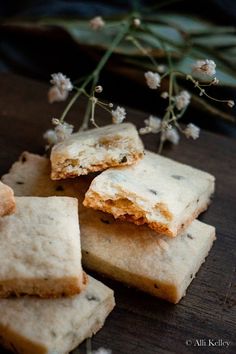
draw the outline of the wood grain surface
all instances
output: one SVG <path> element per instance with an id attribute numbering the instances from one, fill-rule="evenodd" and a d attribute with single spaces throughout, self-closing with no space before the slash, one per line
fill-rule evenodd
<path id="1" fill-rule="evenodd" d="M 95 276 L 114 289 L 117 305 L 107 320 L 104 327 L 92 340 L 93 350 L 103 346 L 112 349 L 112 354 L 119 354 L 210 353 L 236 353 L 235 340 L 236 309 L 235 304 L 235 257 L 236 235 L 236 144 L 234 140 L 206 132 L 201 132 L 201 137 L 195 142 L 182 138 L 178 146 L 165 148 L 163 154 L 179 161 L 207 171 L 216 176 L 217 187 L 213 202 L 208 211 L 200 216 L 200 220 L 216 226 L 217 234 L 217 239 L 206 261 L 187 291 L 187 296 L 177 305 L 173 305 L 104 278 L 98 275 Z M 2 74 L 0 80 L 0 171 L 1 175 L 7 172 L 13 162 L 17 160 L 22 151 L 26 150 L 36 153 L 44 153 L 42 133 L 50 127 L 50 118 L 59 116 L 65 103 L 57 103 L 50 106 L 47 102 L 47 85 L 14 75 Z M 84 102 L 82 99 L 73 109 L 68 117 L 72 123 L 81 120 L 84 108 Z M 140 127 L 148 115 L 128 109 L 128 120 L 133 121 Z M 153 151 L 157 151 L 157 137 L 152 134 L 143 137 L 147 148 Z M 98 112 L 98 124 L 104 124 L 109 122 L 109 117 L 105 118 L 104 113 Z M 85 353 L 85 343 L 78 349 L 74 350 L 74 354 Z M 213 346 L 213 342 L 208 343 L 209 339 L 214 341 L 222 340 Z M 224 341 L 230 342 L 229 347 L 223 346 Z M 0 348 L 0 354 L 8 353 Z"/>

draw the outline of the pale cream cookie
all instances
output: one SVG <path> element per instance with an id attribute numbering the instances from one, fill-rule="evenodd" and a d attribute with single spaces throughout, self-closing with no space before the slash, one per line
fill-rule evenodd
<path id="1" fill-rule="evenodd" d="M 142 142 L 134 125 L 130 123 L 123 123 L 121 124 L 114 124 L 82 132 L 72 134 L 69 138 L 57 144 L 52 148 L 51 155 L 51 165 L 52 169 L 51 176 L 53 180 L 63 179 L 87 174 L 91 172 L 101 171 L 110 167 L 129 165 L 133 164 L 141 158 L 143 157 L 144 149 Z"/>

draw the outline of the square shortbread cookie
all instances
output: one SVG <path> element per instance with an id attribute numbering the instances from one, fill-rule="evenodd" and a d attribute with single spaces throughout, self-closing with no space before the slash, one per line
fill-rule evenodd
<path id="1" fill-rule="evenodd" d="M 42 297 L 56 297 L 64 295 L 71 295 L 79 293 L 85 287 L 86 277 L 83 273 L 81 263 L 80 231 L 78 221 L 78 203 L 77 199 L 68 197 L 51 197 L 47 198 L 33 197 L 16 197 L 16 210 L 14 214 L 0 219 L 0 297 L 6 297 L 12 294 L 19 295 L 23 294 L 34 295 L 38 295 Z"/>
<path id="2" fill-rule="evenodd" d="M 155 232 L 146 226 L 136 226 L 135 224 L 118 222 L 109 214 L 95 212 L 92 214 L 81 216 L 81 236 L 83 265 L 90 269 L 100 273 L 108 277 L 166 300 L 173 303 L 178 303 L 185 294 L 188 287 L 198 271 L 208 254 L 215 239 L 215 228 L 195 219 L 186 230 L 176 238 L 172 238 L 160 235 L 156 236 Z"/>
<path id="3" fill-rule="evenodd" d="M 15 201 L 13 191 L 10 187 L 0 182 L 0 217 L 6 215 L 13 213 L 15 209 Z"/>
<path id="4" fill-rule="evenodd" d="M 150 293 L 155 296 L 163 298 L 174 303 L 180 300 L 208 253 L 215 238 L 215 231 L 213 227 L 195 220 L 184 233 L 175 238 L 171 238 L 163 236 L 157 236 L 155 232 L 145 226 L 140 226 L 130 223 L 115 221 L 111 215 L 85 207 L 79 203 L 80 209 L 80 216 L 81 238 L 84 265 L 107 276 Z M 56 193 L 70 193 L 75 195 L 82 201 L 90 182 L 86 177 L 81 177 L 77 180 L 61 182 L 61 191 L 56 190 L 59 182 L 50 181 L 50 164 L 48 159 L 33 154 L 25 153 L 21 155 L 28 161 L 22 162 L 22 158 L 12 166 L 10 173 L 3 176 L 3 180 L 13 188 L 16 195 L 52 195 Z M 23 184 L 16 184 L 20 177 Z M 74 193 L 72 187 L 74 183 Z"/>
<path id="5" fill-rule="evenodd" d="M 113 166 L 130 165 L 134 163 L 143 156 L 144 150 L 142 142 L 134 125 L 130 123 L 122 123 L 124 124 L 110 125 L 86 131 L 73 134 L 67 139 L 64 141 L 55 145 L 52 149 L 51 154 L 51 161 L 52 169 L 51 178 L 54 180 L 85 175 L 91 172 L 100 171 Z"/>
<path id="6" fill-rule="evenodd" d="M 0 299 L 0 342 L 9 349 L 20 354 L 67 354 L 87 338 L 91 336 L 101 329 L 104 323 L 106 318 L 112 310 L 115 304 L 113 291 L 101 283 L 90 277 L 87 288 L 81 293 L 72 297 L 56 299 L 43 299 L 32 297 L 28 297 L 5 299 Z"/>
<path id="7" fill-rule="evenodd" d="M 85 206 L 111 213 L 114 217 L 133 222 L 138 225 L 146 224 L 157 232 L 172 237 L 174 237 L 190 224 L 201 212 L 205 210 L 210 202 L 210 198 L 214 190 L 214 176 L 202 171 L 150 152 L 146 151 L 144 158 L 135 165 L 121 168 L 111 168 L 103 172 L 93 180 L 85 196 L 84 204 Z"/>

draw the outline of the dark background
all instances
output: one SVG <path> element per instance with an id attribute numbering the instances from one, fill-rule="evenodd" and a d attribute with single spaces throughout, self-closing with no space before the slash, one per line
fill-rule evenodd
<path id="1" fill-rule="evenodd" d="M 13 72 L 44 81 L 49 81 L 51 73 L 60 71 L 68 75 L 73 80 L 90 72 L 94 67 L 96 63 L 93 57 L 80 48 L 72 39 L 59 31 L 49 35 L 30 33 L 19 33 L 0 27 L 0 72 Z M 8 1 L 0 0 L 0 17 L 2 22 L 12 18 L 65 17 L 84 17 L 90 19 L 96 15 L 111 16 L 126 13 L 136 7 L 149 7 L 160 3 L 160 1 L 97 1 L 53 0 L 49 1 L 35 0 Z M 142 85 L 116 73 L 104 69 L 100 82 L 105 88 L 103 97 L 115 102 L 158 115 L 158 106 L 163 110 L 163 100 L 158 99 L 155 93 L 149 91 Z M 167 1 L 170 4 L 163 7 L 161 11 L 171 11 L 179 13 L 187 13 L 201 16 L 214 22 L 218 25 L 227 25 L 234 26 L 236 22 L 236 0 L 230 0 Z M 193 122 L 202 128 L 235 137 L 235 126 L 224 122 L 211 116 L 204 115 L 195 108 L 190 107 L 182 122 Z M 214 93 L 216 97 L 236 99 L 236 90 L 225 88 L 216 88 Z M 236 109 L 232 110 L 236 116 Z"/>

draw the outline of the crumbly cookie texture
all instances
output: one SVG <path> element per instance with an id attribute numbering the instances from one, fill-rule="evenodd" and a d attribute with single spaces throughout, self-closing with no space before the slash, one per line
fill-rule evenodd
<path id="1" fill-rule="evenodd" d="M 146 224 L 158 233 L 164 234 L 171 237 L 175 237 L 184 229 L 203 211 L 207 209 L 211 196 L 214 191 L 214 176 L 202 171 L 150 152 L 146 151 L 144 158 L 134 165 L 121 168 L 112 168 L 103 172 L 93 180 L 85 196 L 84 204 L 85 206 L 111 213 L 114 217 L 133 222 L 138 225 Z"/>
<path id="2" fill-rule="evenodd" d="M 3 176 L 3 180 L 13 188 L 16 195 L 38 195 L 49 196 L 56 193 L 61 195 L 69 193 L 79 198 L 79 204 L 81 235 L 81 243 L 84 265 L 109 277 L 174 303 L 180 300 L 208 253 L 215 238 L 215 229 L 210 226 L 195 220 L 184 233 L 175 238 L 159 236 L 147 226 L 137 226 L 132 223 L 117 221 L 109 214 L 83 207 L 81 202 L 90 183 L 87 175 L 75 180 L 61 181 L 59 189 L 58 182 L 50 180 L 50 165 L 48 159 L 29 153 L 24 153 L 18 162 L 13 165 L 9 174 Z M 20 177 L 24 184 L 16 184 Z M 22 162 L 22 157 L 26 158 L 26 162 Z"/>
<path id="3" fill-rule="evenodd" d="M 85 288 L 86 282 L 86 276 L 83 272 L 81 262 L 80 230 L 78 220 L 78 202 L 76 198 L 64 197 L 51 197 L 47 198 L 33 197 L 16 197 L 16 212 L 12 215 L 6 216 L 0 219 L 0 297 L 7 297 L 13 294 L 18 296 L 24 294 L 33 295 L 37 295 L 41 297 L 58 297 L 64 295 L 70 296 L 78 293 Z"/>
<path id="4" fill-rule="evenodd" d="M 0 217 L 5 215 L 12 214 L 15 210 L 15 201 L 13 191 L 10 187 L 0 182 Z"/>
<path id="5" fill-rule="evenodd" d="M 52 180 L 64 179 L 87 174 L 91 172 L 101 171 L 110 167 L 128 165 L 134 164 L 138 160 L 143 157 L 144 150 L 142 142 L 134 125 L 130 123 L 122 123 L 124 124 L 110 125 L 99 128 L 73 134 L 69 138 L 62 142 L 57 144 L 52 148 L 51 155 L 51 165 L 52 169 L 51 176 Z"/>
<path id="6" fill-rule="evenodd" d="M 107 317 L 114 307 L 115 303 L 113 291 L 93 278 L 89 276 L 88 286 L 82 293 L 69 298 L 51 299 L 41 299 L 33 297 L 27 297 L 4 299 L 0 299 L 0 342 L 7 348 L 21 354 L 67 354 L 75 348 L 87 338 L 93 335 L 102 328 Z"/>

